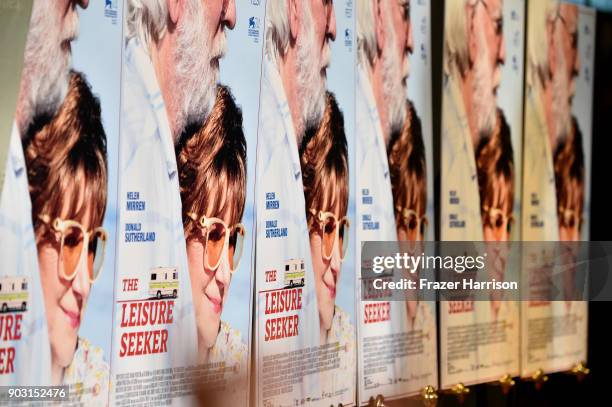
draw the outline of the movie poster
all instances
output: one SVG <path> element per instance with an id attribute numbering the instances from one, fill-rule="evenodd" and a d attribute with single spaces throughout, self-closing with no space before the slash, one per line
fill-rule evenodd
<path id="1" fill-rule="evenodd" d="M 596 12 L 592 9 L 566 3 L 550 0 L 529 3 L 529 12 L 525 93 L 524 201 L 523 240 L 560 242 L 556 248 L 551 246 L 545 251 L 524 255 L 527 262 L 523 268 L 528 285 L 530 301 L 522 302 L 521 374 L 528 377 L 540 369 L 545 373 L 569 370 L 578 363 L 587 361 L 587 302 L 574 301 L 576 264 L 568 268 L 564 263 L 576 258 L 577 243 L 566 243 L 584 241 L 589 239 L 590 175 L 595 32 Z M 538 289 L 543 282 L 548 290 L 559 277 L 563 284 L 559 287 L 563 297 L 558 301 L 551 302 L 549 298 L 533 298 L 531 291 Z"/>
<path id="2" fill-rule="evenodd" d="M 336 227 L 338 235 L 338 253 L 326 260 L 330 251 L 318 252 L 316 231 L 310 230 L 311 255 L 317 290 L 317 299 L 321 329 L 328 332 L 326 341 L 319 343 L 333 350 L 335 362 L 333 367 L 320 373 L 320 381 L 324 404 L 351 406 L 355 405 L 357 364 L 355 297 L 356 267 L 355 256 L 357 243 L 355 237 L 355 85 L 356 48 L 355 35 L 355 9 L 353 0 L 335 0 L 333 5 L 336 22 L 336 38 L 331 44 L 331 58 L 327 72 L 329 97 L 334 97 L 338 108 L 329 111 L 331 115 L 324 119 L 324 127 L 328 121 L 336 131 L 327 132 L 328 153 L 319 155 L 319 148 L 305 146 L 301 153 L 303 163 L 307 155 L 313 158 L 310 171 L 303 173 L 304 188 L 306 204 L 318 202 L 328 207 L 320 210 L 333 212 L 340 224 Z M 313 170 L 318 171 L 339 158 L 341 162 L 326 170 L 328 179 L 335 175 L 338 179 L 335 187 L 326 191 L 321 190 L 315 195 L 313 185 L 318 182 Z M 326 224 L 333 227 L 333 221 Z M 330 230 L 323 234 L 328 237 Z M 330 200 L 333 195 L 339 197 Z"/>
<path id="3" fill-rule="evenodd" d="M 256 320 L 255 329 L 256 369 L 255 404 L 259 406 L 290 406 L 313 402 L 319 404 L 354 404 L 354 350 L 353 271 L 349 263 L 351 246 L 350 159 L 353 113 L 352 90 L 354 13 L 353 2 L 296 2 L 294 7 L 289 7 L 290 2 L 268 1 L 266 11 L 258 138 L 256 195 Z"/>
<path id="4" fill-rule="evenodd" d="M 445 4 L 442 141 L 441 218 L 441 240 L 484 241 L 487 255 L 486 269 L 488 281 L 518 281 L 518 262 L 509 256 L 509 242 L 520 239 L 519 223 L 521 208 L 522 96 L 515 91 L 523 86 L 525 0 L 497 0 L 485 1 L 447 0 Z M 500 291 L 492 291 L 476 301 L 473 295 L 467 294 L 451 301 L 441 301 L 441 346 L 441 389 L 449 388 L 459 383 L 466 385 L 499 380 L 505 375 L 516 376 L 519 372 L 519 307 L 518 302 L 507 300 Z"/>
<path id="5" fill-rule="evenodd" d="M 419 252 L 426 250 L 423 240 L 434 240 L 432 136 L 431 87 L 430 4 L 426 1 L 384 2 L 365 2 L 358 2 L 357 14 L 356 142 L 356 174 L 357 180 L 356 215 L 357 261 L 361 264 L 360 248 L 363 241 L 399 241 L 398 249 Z M 380 298 L 380 292 L 370 291 L 371 284 L 362 277 L 360 281 L 357 301 L 359 318 L 358 335 L 358 400 L 363 405 L 380 394 L 387 400 L 415 395 L 428 385 L 437 386 L 436 327 L 436 303 L 420 295 L 403 301 Z M 366 269 L 364 264 L 360 266 L 362 276 Z"/>
<path id="6" fill-rule="evenodd" d="M 104 406 L 108 404 L 112 315 L 107 300 L 113 296 L 114 278 L 114 248 L 116 217 L 115 194 L 117 182 L 116 164 L 119 115 L 119 80 L 121 53 L 121 6 L 115 2 L 93 3 L 73 1 L 59 2 L 37 0 L 33 3 L 11 143 L 12 165 L 5 186 L 11 189 L 8 207 L 16 238 L 20 236 L 22 247 L 16 246 L 7 259 L 14 259 L 19 278 L 2 282 L 2 289 L 11 290 L 2 327 L 24 337 L 22 355 L 15 354 L 15 367 L 20 385 L 68 385 L 70 402 Z"/>
<path id="7" fill-rule="evenodd" d="M 15 126 L 15 110 L 19 92 L 24 50 L 27 38 L 32 5 L 32 1 L 0 5 L 0 81 L 3 90 L 0 96 L 0 255 L 2 262 L 0 276 L 0 386 L 49 383 L 49 357 L 47 333 L 40 283 L 31 216 L 31 207 L 21 137 Z M 32 374 L 32 370 L 41 363 L 48 368 L 40 375 Z"/>
<path id="8" fill-rule="evenodd" d="M 258 81 L 263 37 L 260 33 L 264 6 L 228 1 L 161 3 L 151 1 L 127 0 L 125 6 L 121 100 L 121 140 L 119 152 L 119 211 L 116 290 L 115 294 L 111 400 L 113 404 L 182 405 L 202 396 L 214 404 L 241 405 L 247 403 L 250 335 L 253 217 L 252 195 L 254 176 L 255 133 L 258 107 Z M 252 69 L 244 71 L 245 60 Z"/>

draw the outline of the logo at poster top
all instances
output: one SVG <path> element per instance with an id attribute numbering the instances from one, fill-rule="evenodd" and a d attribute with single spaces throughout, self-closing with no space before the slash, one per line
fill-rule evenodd
<path id="1" fill-rule="evenodd" d="M 348 28 L 346 28 L 344 32 L 344 45 L 350 50 L 352 50 L 353 43 L 353 39 L 351 30 Z"/>
<path id="2" fill-rule="evenodd" d="M 112 24 L 116 26 L 118 18 L 117 5 L 117 0 L 105 0 L 104 11 L 104 16 L 107 18 L 111 19 Z"/>
<path id="3" fill-rule="evenodd" d="M 254 43 L 258 43 L 259 42 L 260 30 L 260 21 L 259 17 L 253 16 L 252 16 L 248 18 L 248 30 L 247 32 L 249 37 L 252 38 Z"/>

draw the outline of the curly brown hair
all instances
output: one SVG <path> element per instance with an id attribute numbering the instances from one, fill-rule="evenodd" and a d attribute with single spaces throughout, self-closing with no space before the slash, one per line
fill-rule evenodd
<path id="1" fill-rule="evenodd" d="M 397 220 L 401 215 L 402 208 L 409 208 L 415 210 L 420 209 L 419 215 L 423 215 L 426 211 L 427 197 L 427 169 L 421 121 L 411 101 L 406 102 L 407 116 L 401 130 L 392 134 L 388 149 L 388 158 L 395 216 Z"/>
<path id="2" fill-rule="evenodd" d="M 94 96 L 84 76 L 80 73 L 72 72 L 67 95 L 57 114 L 43 125 L 39 120 L 26 133 L 24 140 L 24 149 L 32 207 L 32 218 L 37 244 L 46 239 L 45 231 L 48 231 L 38 215 L 47 215 L 51 220 L 58 217 L 75 220 L 81 223 L 88 222 L 92 229 L 102 225 L 106 208 L 107 194 L 107 159 L 106 136 L 102 123 L 99 99 Z"/>
<path id="3" fill-rule="evenodd" d="M 229 210 L 230 226 L 239 222 L 242 218 L 245 206 L 247 168 L 246 143 L 242 126 L 242 112 L 235 102 L 229 89 L 224 86 L 218 86 L 215 104 L 203 126 L 187 128 L 176 147 L 181 200 L 182 200 L 182 216 L 185 235 L 188 240 L 195 233 L 194 224 L 188 214 L 192 212 L 201 215 L 220 217 Z"/>
<path id="4" fill-rule="evenodd" d="M 511 140 L 510 129 L 502 111 L 498 108 L 496 126 L 494 131 L 490 136 L 481 138 L 477 146 L 475 153 L 478 181 L 481 211 L 481 215 L 485 216 L 486 208 L 491 209 L 496 203 L 493 201 L 500 182 L 505 182 L 508 188 L 507 201 L 507 205 L 509 214 L 513 212 L 514 196 L 514 170 L 513 149 Z"/>
<path id="5" fill-rule="evenodd" d="M 328 92 L 326 99 L 326 106 L 322 121 L 318 129 L 310 129 L 306 131 L 299 150 L 305 199 L 305 207 L 310 231 L 317 227 L 316 218 L 310 211 L 310 209 L 320 210 L 333 212 L 334 208 L 339 205 L 339 218 L 346 216 L 348 206 L 349 186 L 348 152 L 345 132 L 343 115 L 339 108 L 334 95 Z"/>
<path id="6" fill-rule="evenodd" d="M 582 138 L 582 133 L 574 116 L 572 119 L 572 130 L 566 138 L 558 143 L 554 153 L 554 165 L 557 205 L 558 211 L 573 209 L 581 220 L 584 203 L 584 192 L 585 170 L 584 156 Z"/>

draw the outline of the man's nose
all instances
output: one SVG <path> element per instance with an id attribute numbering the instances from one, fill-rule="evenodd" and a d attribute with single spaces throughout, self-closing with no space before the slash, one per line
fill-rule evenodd
<path id="1" fill-rule="evenodd" d="M 222 23 L 230 29 L 234 29 L 236 22 L 236 13 L 235 0 L 228 0 L 227 4 L 224 11 Z"/>
<path id="2" fill-rule="evenodd" d="M 328 13 L 327 32 L 327 36 L 333 41 L 335 40 L 336 36 L 336 21 L 333 3 L 328 4 L 329 9 Z"/>
<path id="3" fill-rule="evenodd" d="M 88 7 L 89 1 L 90 0 L 76 0 L 76 4 L 78 4 L 81 8 L 86 9 Z"/>

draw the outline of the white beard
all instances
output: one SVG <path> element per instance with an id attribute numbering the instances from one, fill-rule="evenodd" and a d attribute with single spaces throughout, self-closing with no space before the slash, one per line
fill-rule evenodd
<path id="1" fill-rule="evenodd" d="M 489 135 L 493 132 L 496 122 L 496 97 L 494 91 L 494 77 L 495 67 L 491 66 L 489 62 L 489 55 L 490 51 L 486 42 L 483 31 L 479 29 L 479 50 L 477 58 L 474 65 L 474 79 L 472 89 L 472 95 L 473 111 L 476 118 L 476 123 L 477 137 L 479 138 L 483 135 Z"/>
<path id="2" fill-rule="evenodd" d="M 572 127 L 571 98 L 570 79 L 567 72 L 567 62 L 564 55 L 561 42 L 555 41 L 557 47 L 558 61 L 558 65 L 552 81 L 552 113 L 555 138 L 554 145 L 563 140 L 570 134 Z"/>
<path id="3" fill-rule="evenodd" d="M 72 9 L 63 24 L 55 3 L 48 1 L 36 1 L 33 7 L 24 56 L 24 63 L 18 104 L 21 120 L 22 134 L 38 115 L 55 115 L 67 94 L 70 76 L 71 54 L 69 49 L 63 47 L 62 43 L 68 42 L 77 37 L 79 26 L 78 13 Z"/>
<path id="4" fill-rule="evenodd" d="M 409 62 L 407 57 L 402 65 L 395 51 L 397 47 L 395 34 L 392 23 L 391 13 L 389 10 L 387 17 L 387 39 L 382 57 L 383 92 L 388 108 L 389 135 L 395 132 L 401 131 L 404 122 L 406 118 L 406 101 L 407 95 L 406 82 L 409 72 Z"/>
<path id="5" fill-rule="evenodd" d="M 202 124 L 212 109 L 216 96 L 216 86 L 219 75 L 219 67 L 212 62 L 217 57 L 217 62 L 225 55 L 226 39 L 224 32 L 213 45 L 207 35 L 210 30 L 211 23 L 205 17 L 203 7 L 196 1 L 188 1 L 186 5 L 184 22 L 178 27 L 177 46 L 174 53 L 175 65 L 175 76 L 174 97 L 176 112 L 175 122 L 172 130 L 174 137 L 178 139 L 185 127 L 191 124 Z"/>
<path id="6" fill-rule="evenodd" d="M 294 124 L 297 134 L 298 141 L 301 139 L 306 128 L 317 127 L 321 121 L 325 110 L 326 79 L 322 72 L 329 64 L 329 45 L 325 46 L 319 64 L 315 63 L 318 59 L 316 53 L 318 46 L 316 42 L 313 26 L 313 20 L 309 9 L 308 2 L 303 2 L 305 19 L 302 26 L 297 47 L 297 90 L 298 102 L 301 103 L 301 113 L 299 116 L 299 122 Z"/>

